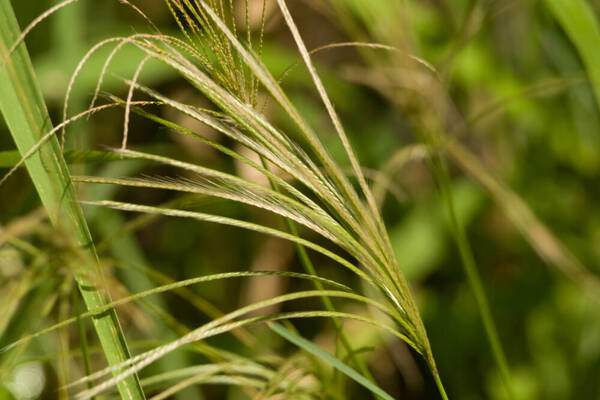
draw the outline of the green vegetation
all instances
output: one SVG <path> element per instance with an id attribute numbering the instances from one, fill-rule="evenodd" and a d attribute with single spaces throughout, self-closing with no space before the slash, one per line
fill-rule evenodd
<path id="1" fill-rule="evenodd" d="M 407 0 L 169 0 L 142 5 L 127 0 L 92 3 L 85 0 L 14 2 L 0 0 L 0 108 L 5 134 L 0 139 L 0 400 L 25 399 L 395 399 L 539 399 L 596 398 L 600 392 L 599 300 L 600 236 L 599 180 L 600 166 L 600 35 L 597 3 L 584 0 L 500 3 L 477 0 L 422 2 Z"/>

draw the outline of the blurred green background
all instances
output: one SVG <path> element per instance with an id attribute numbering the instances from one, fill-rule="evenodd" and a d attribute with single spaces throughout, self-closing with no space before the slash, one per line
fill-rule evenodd
<path id="1" fill-rule="evenodd" d="M 508 185 L 593 274 L 600 273 L 600 124 L 598 102 L 577 49 L 544 1 L 410 0 L 294 0 L 289 6 L 309 48 L 357 39 L 348 29 L 347 19 L 355 22 L 367 41 L 409 42 L 411 50 L 438 69 L 446 94 L 465 123 L 454 132 L 493 174 Z M 329 49 L 313 56 L 363 167 L 388 188 L 382 210 L 395 251 L 417 297 L 438 365 L 451 399 L 507 399 L 496 370 L 474 300 L 466 280 L 442 203 L 427 164 L 417 149 L 390 168 L 389 160 L 420 141 L 411 107 L 399 107 L 367 79 L 384 74 L 359 51 L 349 48 Z M 459 218 L 467 231 L 513 375 L 513 385 L 519 399 L 600 399 L 600 302 L 538 256 L 490 195 L 451 163 L 452 189 Z M 299 261 L 290 244 L 231 228 L 179 219 L 159 218 L 126 235 L 119 232 L 125 222 L 134 218 L 107 209 L 86 209 L 91 229 L 103 256 L 148 265 L 174 279 L 248 268 L 274 268 L 300 272 Z M 78 62 L 95 43 L 107 37 L 149 31 L 143 20 L 116 1 L 81 1 L 62 10 L 34 29 L 26 40 L 54 122 L 61 121 L 65 89 Z M 395 342 L 364 354 L 380 386 L 399 399 L 435 399 L 440 398 L 425 366 L 405 345 Z M 203 146 L 195 146 L 141 118 L 133 117 L 130 144 L 242 174 L 250 173 Z M 283 88 L 343 164 L 342 149 L 329 125 L 306 70 L 297 66 L 283 81 Z M 286 291 L 287 280 L 215 282 L 192 290 L 222 310 L 231 310 L 248 301 Z M 68 135 L 68 147 L 99 150 L 120 144 L 123 113 L 116 109 L 71 126 Z M 263 60 L 276 77 L 297 60 L 296 49 L 273 1 L 268 1 Z M 23 168 L 0 187 L 0 224 L 4 225 L 34 210 L 40 202 Z M 158 63 L 148 63 L 139 80 L 167 94 L 200 105 L 205 104 L 186 83 Z M 76 82 L 70 104 L 71 115 L 87 108 L 109 48 L 92 57 Z M 82 198 L 134 199 L 153 204 L 173 200 L 168 193 L 85 186 Z M 126 161 L 72 166 L 101 175 L 166 174 L 170 171 Z M 280 224 L 272 215 L 226 202 L 205 200 L 198 206 L 225 215 Z M 148 322 L 136 321 L 136 308 L 120 313 L 129 341 L 171 336 Z M 192 328 L 208 320 L 185 301 L 167 294 L 163 305 L 178 322 Z M 123 48 L 110 67 L 111 74 L 130 78 L 143 55 L 131 46 Z M 176 35 L 177 28 L 162 2 L 137 2 L 160 28 Z M 45 0 L 12 1 L 22 27 L 55 3 Z M 332 326 L 325 321 L 302 322 L 295 324 L 305 336 L 325 343 Z M 115 274 L 131 292 L 149 288 L 150 283 L 135 272 L 118 270 Z M 376 346 L 381 340 L 369 327 L 347 326 L 360 343 Z M 214 386 L 204 391 L 206 398 L 245 398 L 232 389 Z M 127 89 L 113 75 L 106 76 L 102 89 L 126 97 Z M 55 372 L 47 365 L 43 399 L 55 398 Z M 314 262 L 325 277 L 341 273 L 329 260 L 315 256 Z M 15 149 L 6 128 L 0 123 L 0 152 Z M 211 341 L 231 351 L 244 351 L 236 341 L 225 337 Z M 44 249 L 54 245 L 38 231 L 25 237 Z M 402 98 L 420 97 L 429 108 L 427 95 L 410 94 L 410 89 L 389 87 L 390 92 L 403 91 Z M 407 24 L 391 19 L 397 7 L 402 7 Z M 10 384 L 0 385 L 0 399 L 11 399 Z M 259 328 L 256 334 L 277 345 L 279 339 Z M 0 259 L 0 275 L 9 276 L 6 258 Z M 600 18 L 600 1 L 588 1 L 590 8 Z M 365 392 L 348 391 L 347 398 L 365 398 Z M 22 330 L 29 332 L 41 327 L 29 322 Z M 194 354 L 173 363 L 194 363 Z M 43 350 L 52 344 L 37 344 L 29 351 Z M 262 4 L 251 2 L 251 18 Z M 188 399 L 200 397 L 198 391 L 187 391 Z"/>

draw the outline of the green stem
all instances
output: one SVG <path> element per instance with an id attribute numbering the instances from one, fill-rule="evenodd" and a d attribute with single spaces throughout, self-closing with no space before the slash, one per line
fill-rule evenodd
<path id="1" fill-rule="evenodd" d="M 364 360 L 354 351 L 350 342 L 344 332 L 340 321 L 336 318 L 331 318 L 337 334 L 351 359 L 365 377 L 371 381 L 375 382 L 374 378 L 370 372 Z M 301 262 L 305 270 L 308 274 L 317 275 L 313 264 L 304 246 L 300 244 L 296 243 L 295 246 Z M 283 218 L 290 233 L 295 236 L 298 236 L 298 232 L 294 223 L 288 218 Z M 321 295 L 321 299 L 325 308 L 329 311 L 335 311 L 333 304 L 329 298 Z M 317 290 L 324 290 L 322 283 L 318 281 L 312 281 Z M 274 190 L 279 192 L 279 189 L 276 183 L 269 177 L 268 178 L 271 186 Z M 261 155 L 261 162 L 265 169 L 269 168 L 265 159 Z"/>
<path id="2" fill-rule="evenodd" d="M 515 394 L 511 382 L 509 367 L 501 344 L 497 330 L 485 292 L 468 239 L 465 232 L 464 228 L 456 216 L 456 211 L 452 194 L 450 187 L 450 179 L 443 157 L 439 156 L 432 156 L 430 160 L 433 173 L 446 206 L 449 219 L 449 223 L 461 258 L 462 263 L 470 288 L 474 295 L 492 353 L 507 391 L 510 398 L 515 399 Z M 437 382 L 439 378 L 438 374 L 434 374 Z"/>
<path id="3" fill-rule="evenodd" d="M 448 396 L 447 395 L 439 374 L 436 369 L 436 371 L 433 371 L 433 374 L 436 385 L 441 396 L 443 400 L 448 400 Z"/>
<path id="4" fill-rule="evenodd" d="M 36 189 L 53 225 L 60 231 L 66 233 L 80 249 L 81 259 L 79 270 L 74 273 L 84 300 L 88 309 L 95 309 L 108 303 L 108 294 L 96 287 L 96 277 L 101 276 L 96 253 L 88 227 L 76 197 L 67 166 L 59 148 L 57 138 L 53 136 L 45 142 L 25 161 L 25 165 Z M 25 45 L 21 43 L 11 55 L 9 51 L 20 36 L 20 30 L 10 0 L 0 0 L 0 109 L 20 153 L 24 156 L 39 143 L 43 136 L 53 128 Z M 93 322 L 109 365 L 116 365 L 128 359 L 129 353 L 115 310 L 110 310 L 93 318 Z M 145 398 L 136 375 L 120 381 L 117 387 L 123 399 L 141 400 Z"/>

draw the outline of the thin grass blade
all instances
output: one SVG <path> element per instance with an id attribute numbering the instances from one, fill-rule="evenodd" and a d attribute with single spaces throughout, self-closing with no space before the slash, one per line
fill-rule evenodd
<path id="1" fill-rule="evenodd" d="M 361 385 L 379 397 L 388 400 L 395 400 L 391 396 L 378 386 L 363 376 L 355 370 L 337 358 L 326 352 L 311 342 L 292 332 L 281 325 L 276 323 L 269 323 L 270 329 L 287 340 L 313 355 L 328 363 L 333 367 Z"/>

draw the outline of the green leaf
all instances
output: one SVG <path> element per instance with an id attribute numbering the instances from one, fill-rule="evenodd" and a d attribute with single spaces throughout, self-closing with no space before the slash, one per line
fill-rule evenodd
<path id="1" fill-rule="evenodd" d="M 596 95 L 597 103 L 600 109 L 600 30 L 592 8 L 589 6 L 585 0 L 545 0 L 553 14 L 567 34 L 577 49 L 582 60 Z"/>
<path id="2" fill-rule="evenodd" d="M 13 150 L 9 151 L 4 151 L 0 152 L 0 168 L 8 168 L 12 167 L 17 164 L 20 160 L 21 156 L 18 150 Z"/>
<path id="3" fill-rule="evenodd" d="M 269 327 L 275 332 L 287 340 L 313 355 L 321 359 L 329 364 L 373 393 L 382 398 L 388 400 L 394 400 L 392 396 L 391 396 L 376 385 L 337 358 L 326 352 L 311 342 L 290 331 L 281 325 L 276 323 L 269 323 Z"/>
<path id="4" fill-rule="evenodd" d="M 21 43 L 11 54 L 11 49 L 20 36 L 20 29 L 9 0 L 0 0 L 0 109 L 17 147 L 23 157 L 39 144 L 43 136 L 53 129 L 25 44 Z M 88 309 L 98 308 L 107 303 L 107 296 L 95 287 L 94 281 L 89 278 L 99 273 L 96 254 L 88 227 L 78 203 L 65 161 L 60 151 L 57 138 L 53 136 L 44 142 L 24 163 L 53 224 L 68 234 L 81 247 L 82 261 L 76 276 L 82 295 Z M 119 364 L 130 357 L 115 311 L 111 310 L 105 314 L 97 316 L 93 321 L 109 365 Z M 144 399 L 144 394 L 135 375 L 119 383 L 118 388 L 123 398 L 138 400 Z"/>

